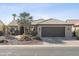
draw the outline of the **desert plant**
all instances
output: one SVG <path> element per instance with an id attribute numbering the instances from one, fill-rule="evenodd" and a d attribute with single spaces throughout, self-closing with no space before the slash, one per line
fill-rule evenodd
<path id="1" fill-rule="evenodd" d="M 24 41 L 25 40 L 26 41 L 30 41 L 31 39 L 29 35 L 26 35 L 24 34 L 19 36 L 21 37 L 17 40 Z"/>
<path id="2" fill-rule="evenodd" d="M 12 14 L 13 18 L 14 21 L 17 15 L 16 14 Z"/>
<path id="3" fill-rule="evenodd" d="M 8 43 L 8 41 L 6 40 L 0 40 L 0 43 Z"/>
<path id="4" fill-rule="evenodd" d="M 19 26 L 23 26 L 24 28 L 24 34 L 28 34 L 26 33 L 30 32 L 31 25 L 32 19 L 33 17 L 29 14 L 31 13 L 24 12 L 22 13 L 20 13 L 18 21 Z M 27 32 L 26 30 L 27 28 Z"/>
<path id="5" fill-rule="evenodd" d="M 75 31 L 76 39 L 79 40 L 79 29 Z"/>

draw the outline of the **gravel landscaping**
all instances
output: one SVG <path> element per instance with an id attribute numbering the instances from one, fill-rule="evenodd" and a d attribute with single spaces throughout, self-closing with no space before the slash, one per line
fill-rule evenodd
<path id="1" fill-rule="evenodd" d="M 17 39 L 20 38 L 19 36 L 9 36 L 9 37 L 6 37 L 6 36 L 0 36 L 0 41 L 1 41 L 0 43 L 0 45 L 72 45 L 73 46 L 73 45 L 77 45 L 78 46 L 79 45 L 79 40 L 75 40 L 75 38 L 72 38 L 72 40 L 64 40 L 64 38 L 61 38 L 59 39 L 59 38 L 42 38 L 43 39 L 43 41 L 40 40 L 36 40 L 37 39 L 29 40 L 29 41 L 25 41 L 25 40 L 23 41 L 21 41 Z M 49 39 L 48 41 L 44 41 L 44 39 Z M 50 39 L 53 41 L 50 41 Z M 3 40 L 5 41 L 3 42 Z M 1 42 L 3 42 L 2 44 Z M 1 41 L 2 40 L 2 41 Z"/>
<path id="2" fill-rule="evenodd" d="M 0 36 L 0 40 L 7 40 L 9 42 L 0 43 L 0 45 L 42 45 L 44 43 L 42 41 L 36 40 L 24 41 L 20 41 L 18 40 L 14 37 L 13 36 L 9 38 L 7 38 L 4 36 Z M 10 38 L 11 38 L 11 39 L 10 40 Z"/>

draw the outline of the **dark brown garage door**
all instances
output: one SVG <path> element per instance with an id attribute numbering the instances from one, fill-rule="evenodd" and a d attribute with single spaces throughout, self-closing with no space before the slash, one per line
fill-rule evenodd
<path id="1" fill-rule="evenodd" d="M 42 37 L 64 37 L 65 35 L 65 27 L 42 27 Z"/>

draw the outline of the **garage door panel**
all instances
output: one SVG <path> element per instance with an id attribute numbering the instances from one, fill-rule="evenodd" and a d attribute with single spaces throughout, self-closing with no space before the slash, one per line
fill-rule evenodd
<path id="1" fill-rule="evenodd" d="M 42 37 L 64 37 L 65 35 L 65 27 L 42 27 Z"/>

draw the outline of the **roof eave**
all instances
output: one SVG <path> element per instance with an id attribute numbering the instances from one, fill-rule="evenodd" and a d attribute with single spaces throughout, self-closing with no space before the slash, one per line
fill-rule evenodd
<path id="1" fill-rule="evenodd" d="M 35 24 L 38 25 L 72 25 L 73 26 L 75 24 Z"/>

